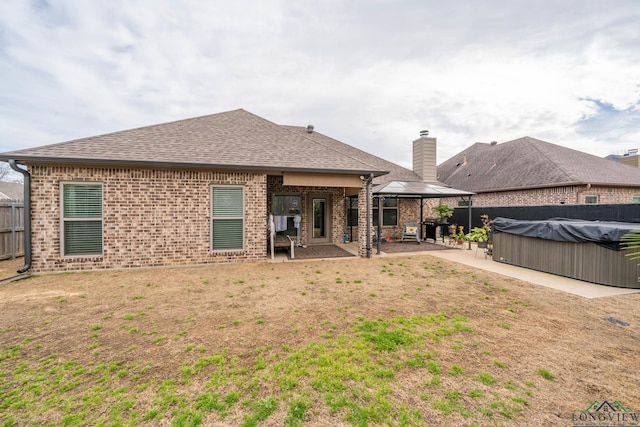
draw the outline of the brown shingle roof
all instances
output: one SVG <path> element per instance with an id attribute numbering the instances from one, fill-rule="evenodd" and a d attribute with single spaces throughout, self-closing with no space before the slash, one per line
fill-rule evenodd
<path id="1" fill-rule="evenodd" d="M 499 144 L 477 143 L 469 147 L 438 166 L 437 171 L 439 180 L 453 187 L 477 193 L 506 190 L 582 184 L 625 186 L 640 186 L 640 169 L 620 164 L 592 155 L 529 137 L 522 138 Z"/>
<path id="2" fill-rule="evenodd" d="M 217 168 L 230 169 L 251 169 L 337 172 L 346 173 L 374 173 L 378 175 L 386 171 L 356 158 L 317 143 L 300 132 L 294 132 L 244 110 L 240 109 L 232 111 L 118 132 L 0 154 L 0 159 L 13 159 L 26 163 L 35 163 L 123 165 L 143 165 Z"/>
<path id="3" fill-rule="evenodd" d="M 24 195 L 24 187 L 22 183 L 4 182 L 0 182 L 0 199 L 18 200 L 22 200 Z"/>
<path id="4" fill-rule="evenodd" d="M 370 165 L 375 169 L 388 171 L 390 172 L 385 175 L 374 178 L 374 184 L 380 184 L 392 181 L 422 181 L 421 177 L 413 171 L 381 158 L 346 144 L 315 131 L 309 134 L 306 127 L 292 126 L 282 126 L 294 132 L 303 133 L 309 138 L 322 145 L 343 155 Z"/>

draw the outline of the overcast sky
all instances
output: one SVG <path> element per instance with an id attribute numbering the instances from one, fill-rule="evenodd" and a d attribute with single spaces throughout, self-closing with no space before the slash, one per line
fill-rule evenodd
<path id="1" fill-rule="evenodd" d="M 0 5 L 0 152 L 59 142 L 99 134 L 242 108 L 279 124 L 306 126 L 311 123 L 321 133 L 411 168 L 411 142 L 425 128 L 438 140 L 438 164 L 476 142 L 506 142 L 526 135 L 604 157 L 640 147 L 640 0 L 436 0 L 211 0 L 193 1 L 161 0 L 1 0 Z"/>

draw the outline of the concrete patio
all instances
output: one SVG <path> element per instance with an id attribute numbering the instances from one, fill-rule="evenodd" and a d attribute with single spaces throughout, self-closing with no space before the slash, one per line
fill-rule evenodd
<path id="1" fill-rule="evenodd" d="M 495 261 L 489 256 L 485 257 L 483 249 L 476 250 L 474 243 L 469 250 L 466 242 L 462 248 L 439 243 L 391 242 L 393 243 L 382 243 L 380 255 L 375 244 L 371 249 L 371 258 L 394 256 L 415 256 L 428 255 L 514 278 L 528 282 L 587 298 L 598 298 L 629 294 L 640 293 L 640 289 L 620 288 L 595 284 L 507 264 Z M 349 243 L 338 246 L 357 257 L 357 243 Z M 297 259 L 289 260 L 285 252 L 278 251 L 273 262 L 294 261 Z M 330 260 L 349 259 L 352 257 L 338 258 L 330 256 L 326 258 L 312 258 Z M 407 249 L 405 252 L 397 252 L 398 245 Z M 385 253 L 386 248 L 393 250 Z"/>

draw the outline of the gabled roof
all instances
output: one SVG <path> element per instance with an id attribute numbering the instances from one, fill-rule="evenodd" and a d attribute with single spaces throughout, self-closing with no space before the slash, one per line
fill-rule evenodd
<path id="1" fill-rule="evenodd" d="M 529 137 L 524 137 L 515 140 L 499 144 L 477 143 L 469 147 L 438 166 L 437 171 L 439 181 L 456 188 L 478 193 L 522 189 L 588 184 L 596 185 L 640 187 L 640 169 L 610 161 L 599 157 Z"/>
<path id="2" fill-rule="evenodd" d="M 372 183 L 379 184 L 395 180 L 410 181 L 422 181 L 421 177 L 413 171 L 381 158 L 346 144 L 315 131 L 308 133 L 306 127 L 292 126 L 282 126 L 294 132 L 303 133 L 309 138 L 330 149 L 336 151 L 349 158 L 356 159 L 370 165 L 375 169 L 388 171 L 388 174 L 376 177 Z"/>
<path id="3" fill-rule="evenodd" d="M 388 171 L 359 159 L 359 153 L 347 153 L 319 143 L 306 134 L 290 130 L 239 108 L 232 111 L 74 140 L 66 142 L 10 152 L 0 154 L 0 160 L 13 159 L 21 163 L 32 164 L 73 164 L 110 166 L 177 167 L 235 170 L 267 170 L 355 174 L 372 173 L 380 176 Z"/>

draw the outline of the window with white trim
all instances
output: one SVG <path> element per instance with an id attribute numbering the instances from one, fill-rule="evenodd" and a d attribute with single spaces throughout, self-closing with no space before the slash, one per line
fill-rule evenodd
<path id="1" fill-rule="evenodd" d="M 397 218 L 398 219 L 398 198 L 384 198 L 382 205 L 383 226 L 398 226 Z M 373 210 L 372 214 L 373 218 L 373 224 L 376 228 L 378 225 L 378 219 L 379 199 L 377 196 L 373 201 Z"/>
<path id="2" fill-rule="evenodd" d="M 585 198 L 585 204 L 597 204 L 599 201 L 599 199 L 597 195 L 586 195 Z"/>
<path id="3" fill-rule="evenodd" d="M 243 250 L 244 236 L 244 187 L 227 185 L 228 186 L 211 186 L 211 247 L 213 251 L 224 250 Z"/>
<path id="4" fill-rule="evenodd" d="M 62 183 L 61 209 L 62 213 L 61 239 L 63 256 L 84 256 L 103 255 L 103 219 L 102 215 L 103 187 L 101 183 Z"/>
<path id="5" fill-rule="evenodd" d="M 632 203 L 640 203 L 640 196 L 633 196 L 632 199 Z"/>

